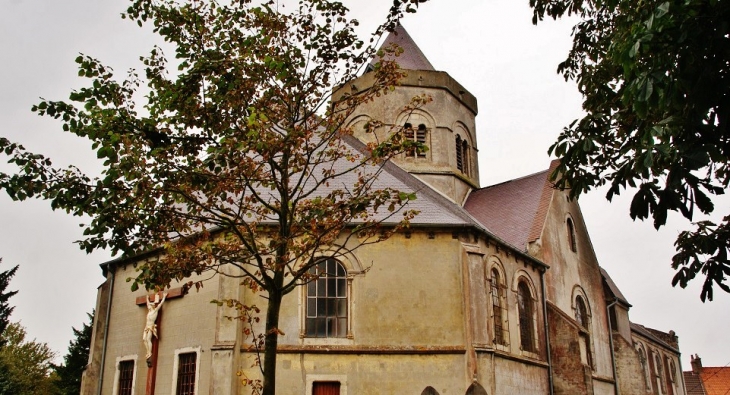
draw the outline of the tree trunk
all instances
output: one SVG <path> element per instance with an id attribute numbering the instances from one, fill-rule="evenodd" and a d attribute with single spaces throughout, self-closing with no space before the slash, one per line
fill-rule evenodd
<path id="1" fill-rule="evenodd" d="M 277 286 L 277 289 L 269 292 L 269 296 L 266 317 L 266 324 L 265 345 L 263 367 L 263 388 L 262 395 L 275 395 L 276 379 L 276 366 L 278 339 L 278 324 L 282 298 L 283 295 Z"/>

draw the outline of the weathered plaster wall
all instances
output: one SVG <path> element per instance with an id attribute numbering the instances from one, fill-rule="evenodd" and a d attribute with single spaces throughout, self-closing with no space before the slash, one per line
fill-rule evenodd
<path id="1" fill-rule="evenodd" d="M 214 343 L 216 328 L 216 305 L 209 303 L 218 296 L 217 282 L 211 281 L 197 293 L 194 289 L 185 297 L 166 301 L 162 308 L 157 370 L 156 393 L 168 393 L 172 392 L 174 358 L 175 350 L 187 347 L 200 347 L 200 371 L 210 371 L 211 359 L 211 349 Z M 142 341 L 142 337 L 147 311 L 146 306 L 135 305 L 135 298 L 148 293 L 142 289 L 132 293 L 127 278 L 137 276 L 133 264 L 121 265 L 116 271 L 110 320 L 111 327 L 108 338 L 103 381 L 103 394 L 112 394 L 115 381 L 116 365 L 118 357 L 136 356 L 135 377 L 135 393 L 144 395 L 148 369 L 145 362 L 145 349 Z M 201 392 L 208 393 L 210 382 L 208 374 L 201 374 L 198 387 Z M 199 278 L 191 278 L 194 282 Z M 180 285 L 172 284 L 173 288 Z"/>
<path id="2" fill-rule="evenodd" d="M 613 378 L 606 303 L 604 299 L 602 281 L 598 264 L 578 203 L 568 200 L 567 192 L 553 191 L 546 221 L 539 240 L 540 248 L 535 249 L 537 256 L 551 267 L 546 273 L 547 299 L 570 317 L 575 317 L 575 296 L 583 293 L 586 299 L 590 326 L 590 335 L 593 360 L 593 375 L 602 380 L 609 380 Z M 568 217 L 573 221 L 576 240 L 576 252 L 571 250 L 567 227 Z"/>

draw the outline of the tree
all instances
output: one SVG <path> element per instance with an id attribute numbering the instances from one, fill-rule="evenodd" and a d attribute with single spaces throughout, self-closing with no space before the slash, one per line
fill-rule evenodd
<path id="1" fill-rule="evenodd" d="M 124 81 L 117 81 L 111 69 L 92 57 L 78 56 L 79 75 L 90 80 L 89 86 L 72 92 L 68 102 L 43 100 L 32 111 L 63 121 L 63 130 L 90 140 L 104 166 L 101 178 L 88 177 L 79 168 L 55 169 L 48 158 L 26 151 L 21 145 L 0 138 L 0 148 L 18 168 L 16 173 L 0 173 L 0 185 L 15 201 L 34 197 L 50 200 L 52 208 L 91 218 L 79 243 L 86 252 L 104 247 L 127 256 L 156 249 L 158 259 L 141 262 L 132 288 L 162 289 L 174 281 L 209 271 L 243 278 L 244 285 L 267 296 L 262 367 L 263 393 L 274 395 L 279 314 L 282 298 L 301 285 L 317 278 L 317 255 L 324 250 L 330 257 L 388 237 L 417 214 L 404 206 L 416 196 L 391 189 L 373 187 L 385 161 L 405 150 L 425 149 L 422 145 L 404 138 L 403 130 L 393 129 L 386 139 L 366 146 L 354 140 L 345 123 L 356 107 L 392 89 L 403 73 L 393 61 L 380 60 L 373 71 L 373 87 L 346 96 L 337 103 L 329 103 L 333 89 L 355 77 L 375 54 L 377 42 L 384 31 L 394 28 L 405 12 L 414 12 L 422 0 L 394 1 L 384 23 L 378 27 L 367 45 L 354 34 L 358 21 L 348 17 L 345 5 L 332 0 L 301 0 L 291 12 L 274 1 L 195 2 L 170 0 L 133 0 L 124 16 L 140 24 L 152 23 L 155 32 L 174 46 L 176 64 L 170 67 L 161 47 L 154 47 L 144 61 L 144 79 L 132 71 Z M 418 97 L 403 106 L 406 112 L 425 104 L 430 98 Z M 146 100 L 139 111 L 139 86 L 146 85 Z M 248 313 L 259 308 L 221 300 Z M 367 125 L 371 131 L 387 127 L 375 119 Z M 385 48 L 380 55 L 397 54 L 398 48 Z"/>
<path id="2" fill-rule="evenodd" d="M 0 387 L 4 392 L 20 395 L 53 394 L 58 392 L 55 386 L 55 379 L 52 374 L 52 361 L 56 354 L 44 343 L 40 343 L 34 340 L 30 341 L 26 340 L 27 333 L 24 327 L 18 323 L 11 323 L 6 329 L 2 336 L 6 346 L 0 350 L 0 360 L 7 368 L 7 375 L 0 378 Z"/>
<path id="3" fill-rule="evenodd" d="M 75 338 L 71 340 L 68 348 L 68 352 L 64 357 L 64 363 L 54 369 L 59 379 L 57 385 L 61 393 L 67 395 L 75 395 L 81 393 L 81 382 L 82 374 L 88 363 L 93 325 L 94 317 L 94 311 L 87 315 L 89 319 L 88 323 L 84 323 L 81 329 L 72 328 Z"/>
<path id="4" fill-rule="evenodd" d="M 715 209 L 712 196 L 724 193 L 730 181 L 730 141 L 728 127 L 730 120 L 730 39 L 730 3 L 713 0 L 653 0 L 636 2 L 628 0 L 531 0 L 534 24 L 548 16 L 554 18 L 575 14 L 580 18 L 573 31 L 573 48 L 557 70 L 567 79 L 574 79 L 584 97 L 585 116 L 566 127 L 548 152 L 562 159 L 554 174 L 559 188 L 569 188 L 573 197 L 606 184 L 610 185 L 606 196 L 609 201 L 628 187 L 637 188 L 630 207 L 631 218 L 644 220 L 651 215 L 655 228 L 664 226 L 669 211 L 676 211 L 691 221 L 697 211 L 707 215 Z M 696 222 L 694 230 L 682 231 L 675 242 L 677 251 L 671 265 L 677 272 L 672 283 L 684 287 L 700 272 L 706 276 L 700 297 L 703 301 L 713 299 L 713 284 L 730 293 L 725 275 L 730 274 L 730 216 L 726 215 L 719 224 L 708 221 Z"/>
<path id="5" fill-rule="evenodd" d="M 18 266 L 16 266 L 6 271 L 0 272 L 0 350 L 5 344 L 2 335 L 5 331 L 9 323 L 9 318 L 14 309 L 14 306 L 10 306 L 8 302 L 11 297 L 18 293 L 15 291 L 6 291 L 10 281 L 16 273 Z M 2 258 L 0 258 L 0 263 L 2 263 Z"/>

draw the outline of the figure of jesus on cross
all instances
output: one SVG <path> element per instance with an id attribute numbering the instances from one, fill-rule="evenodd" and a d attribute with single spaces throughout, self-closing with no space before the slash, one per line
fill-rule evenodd
<path id="1" fill-rule="evenodd" d="M 152 356 L 152 337 L 158 338 L 156 321 L 158 316 L 159 311 L 163 304 L 168 293 L 163 293 L 162 299 L 159 301 L 159 295 L 155 294 L 154 301 L 150 301 L 149 297 L 146 297 L 146 303 L 148 310 L 146 320 L 146 324 L 144 329 L 142 338 L 146 349 L 146 358 L 149 362 Z"/>

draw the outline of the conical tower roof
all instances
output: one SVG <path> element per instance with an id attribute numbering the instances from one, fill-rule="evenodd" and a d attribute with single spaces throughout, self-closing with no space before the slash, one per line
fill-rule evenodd
<path id="1" fill-rule="evenodd" d="M 394 43 L 403 49 L 403 53 L 396 57 L 389 55 L 384 59 L 396 61 L 402 69 L 413 70 L 422 70 L 435 71 L 433 66 L 410 36 L 402 25 L 398 24 L 394 31 L 390 32 L 380 47 L 383 48 L 387 47 Z M 370 65 L 373 66 L 380 59 L 376 56 L 371 60 Z"/>

